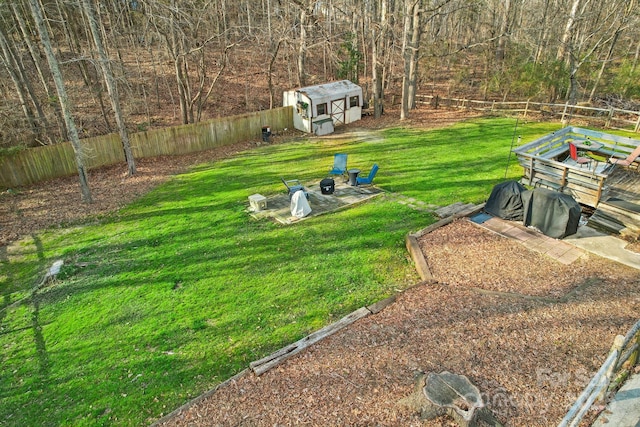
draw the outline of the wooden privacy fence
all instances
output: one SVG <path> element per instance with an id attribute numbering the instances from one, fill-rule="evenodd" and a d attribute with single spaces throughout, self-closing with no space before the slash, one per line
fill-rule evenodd
<path id="1" fill-rule="evenodd" d="M 417 104 L 428 104 L 436 108 L 443 106 L 452 108 L 469 109 L 488 112 L 511 112 L 521 114 L 525 117 L 529 114 L 540 114 L 544 116 L 557 117 L 566 122 L 573 118 L 579 118 L 591 121 L 595 120 L 603 123 L 603 127 L 607 128 L 640 132 L 640 111 L 636 111 L 614 108 L 598 108 L 585 106 L 565 104 L 556 104 L 525 101 L 506 102 L 500 101 L 484 101 L 454 98 L 447 98 L 436 96 L 416 95 Z"/>
<path id="2" fill-rule="evenodd" d="M 291 106 L 221 118 L 199 123 L 152 130 L 131 134 L 130 138 L 133 154 L 135 159 L 165 155 L 182 155 L 248 140 L 261 138 L 262 126 L 269 126 L 273 132 L 293 127 L 293 110 Z M 49 179 L 76 174 L 77 170 L 73 149 L 69 142 L 27 149 L 8 155 L 0 157 L 0 188 L 7 188 L 23 186 Z M 123 147 L 118 133 L 80 140 L 87 168 L 91 169 L 125 162 Z"/>

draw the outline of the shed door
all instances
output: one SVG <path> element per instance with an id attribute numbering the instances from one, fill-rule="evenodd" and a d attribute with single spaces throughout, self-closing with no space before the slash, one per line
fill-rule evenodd
<path id="1" fill-rule="evenodd" d="M 344 98 L 331 101 L 331 117 L 335 125 L 345 124 L 345 99 Z"/>

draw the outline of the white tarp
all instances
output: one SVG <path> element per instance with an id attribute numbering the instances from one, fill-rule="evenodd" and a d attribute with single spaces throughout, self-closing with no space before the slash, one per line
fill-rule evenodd
<path id="1" fill-rule="evenodd" d="M 311 211 L 310 207 L 303 190 L 299 190 L 292 196 L 290 208 L 292 216 L 294 216 L 298 218 L 302 218 L 308 215 Z"/>

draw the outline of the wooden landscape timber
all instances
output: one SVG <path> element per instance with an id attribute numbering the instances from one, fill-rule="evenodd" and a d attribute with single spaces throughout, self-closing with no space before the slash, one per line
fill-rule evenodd
<path id="1" fill-rule="evenodd" d="M 290 357 L 300 352 L 315 343 L 329 336 L 360 319 L 373 313 L 367 307 L 363 307 L 346 316 L 338 321 L 323 328 L 294 343 L 287 346 L 257 361 L 250 363 L 250 367 L 256 375 L 260 375 L 280 364 Z"/>

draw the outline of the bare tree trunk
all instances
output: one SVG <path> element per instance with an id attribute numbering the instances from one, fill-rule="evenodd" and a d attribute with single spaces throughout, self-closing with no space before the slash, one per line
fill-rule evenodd
<path id="1" fill-rule="evenodd" d="M 374 118 L 380 118 L 383 113 L 383 97 L 382 66 L 379 56 L 378 49 L 378 44 L 381 37 L 380 35 L 376 33 L 376 25 L 374 24 L 371 29 L 372 33 L 372 72 L 373 98 Z"/>
<path id="2" fill-rule="evenodd" d="M 14 85 L 17 94 L 25 117 L 29 125 L 31 131 L 34 135 L 38 135 L 36 120 L 32 109 L 31 109 L 27 100 L 28 95 L 25 88 L 22 80 L 17 72 L 17 65 L 15 62 L 15 57 L 9 48 L 8 43 L 3 31 L 0 30 L 0 49 L 3 55 L 3 63 Z"/>
<path id="3" fill-rule="evenodd" d="M 41 82 L 48 100 L 54 99 L 53 98 L 49 80 L 42 69 L 40 61 L 40 52 L 37 47 L 33 44 L 31 33 L 26 24 L 22 15 L 22 11 L 17 9 L 16 3 L 10 2 L 14 18 L 18 24 L 19 27 L 30 54 L 31 58 Z M 54 103 L 51 103 L 53 108 L 60 136 L 62 140 L 67 140 L 68 136 L 62 115 L 59 106 Z M 49 134 L 49 139 L 52 140 L 52 138 Z"/>
<path id="4" fill-rule="evenodd" d="M 601 66 L 597 75 L 591 91 L 589 97 L 588 102 L 591 103 L 594 97 L 599 83 L 602 78 L 606 66 L 611 60 L 613 56 L 614 48 L 616 44 L 620 34 L 622 31 L 620 28 L 614 35 L 609 48 L 606 58 L 602 62 Z"/>
<path id="5" fill-rule="evenodd" d="M 372 44 L 372 62 L 371 66 L 372 74 L 372 81 L 374 117 L 379 118 L 384 112 L 383 104 L 384 94 L 384 74 L 385 70 L 384 65 L 385 54 L 384 50 L 386 35 L 388 30 L 387 13 L 388 5 L 387 0 L 382 0 L 379 5 L 379 10 L 375 9 L 375 2 L 370 13 L 371 17 L 370 24 L 372 35 L 371 46 Z"/>
<path id="6" fill-rule="evenodd" d="M 635 53 L 630 72 L 630 75 L 633 75 L 637 67 L 637 65 L 640 59 L 640 41 L 638 41 L 636 45 L 636 48 Z"/>
<path id="7" fill-rule="evenodd" d="M 307 13 L 304 7 L 302 7 L 300 13 L 300 33 L 299 40 L 298 59 L 297 63 L 298 69 L 298 83 L 301 87 L 306 85 L 306 42 L 307 44 L 306 36 L 306 32 L 308 21 Z"/>
<path id="8" fill-rule="evenodd" d="M 269 96 L 269 109 L 274 108 L 275 98 L 275 92 L 273 82 L 273 72 L 274 64 L 283 41 L 281 38 L 277 43 L 271 56 L 271 59 L 269 63 L 268 71 L 267 76 L 268 80 Z"/>
<path id="9" fill-rule="evenodd" d="M 549 6 L 550 0 L 544 0 L 544 4 L 542 17 L 542 21 L 539 25 L 539 34 L 535 53 L 534 58 L 534 63 L 539 63 L 547 44 L 547 35 L 549 31 L 547 27 L 548 16 Z"/>
<path id="10" fill-rule="evenodd" d="M 298 70 L 298 82 L 299 86 L 304 86 L 307 84 L 306 65 L 307 41 L 307 30 L 317 2 L 317 0 L 306 0 L 309 2 L 306 4 L 301 0 L 292 0 L 292 2 L 296 4 L 300 10 L 300 23 L 299 32 L 300 30 L 297 62 Z"/>
<path id="11" fill-rule="evenodd" d="M 415 108 L 415 99 L 417 80 L 417 69 L 420 35 L 421 30 L 420 26 L 421 4 L 421 0 L 411 0 L 406 2 L 405 7 L 403 38 L 404 72 L 403 74 L 402 87 L 401 120 L 408 118 L 409 110 Z"/>
<path id="12" fill-rule="evenodd" d="M 369 64 L 370 64 L 368 51 L 369 52 L 367 40 L 368 29 L 366 23 L 368 22 L 365 18 L 364 13 L 362 13 L 358 16 L 357 9 L 353 12 L 354 28 L 354 34 L 359 34 L 361 41 L 361 50 L 363 53 L 363 60 L 362 75 L 368 75 Z M 365 98 L 368 104 L 370 97 L 368 91 L 369 90 L 365 90 Z M 362 4 L 361 11 L 364 11 L 364 4 Z"/>
<path id="13" fill-rule="evenodd" d="M 55 85 L 64 119 L 70 136 L 70 141 L 74 150 L 76 163 L 79 177 L 82 199 L 85 203 L 91 203 L 92 199 L 90 189 L 88 183 L 88 179 L 84 163 L 84 156 L 75 122 L 72 115 L 69 101 L 67 95 L 62 74 L 57 60 L 54 54 L 50 39 L 49 34 L 45 25 L 42 11 L 37 0 L 29 0 L 32 14 L 42 43 Z"/>
<path id="14" fill-rule="evenodd" d="M 416 94 L 418 91 L 418 62 L 420 59 L 420 40 L 422 37 L 422 15 L 424 11 L 423 8 L 422 0 L 418 0 L 413 7 L 411 26 L 411 37 L 409 49 L 409 73 L 407 76 L 408 83 L 406 97 L 407 95 L 407 111 L 404 117 L 408 117 L 409 111 L 416 108 Z"/>
<path id="15" fill-rule="evenodd" d="M 124 151 L 125 157 L 128 167 L 128 172 L 130 176 L 136 174 L 136 169 L 135 160 L 132 151 L 126 124 L 122 113 L 118 89 L 110 67 L 109 61 L 102 39 L 102 35 L 97 24 L 97 17 L 91 0 L 82 0 L 85 13 L 87 16 L 92 37 L 98 53 L 100 66 L 107 88 Z"/>
<path id="16" fill-rule="evenodd" d="M 204 74 L 201 76 L 202 82 L 199 88 L 195 98 L 198 101 L 196 117 L 196 122 L 199 122 L 201 120 L 201 116 L 203 109 L 205 103 L 210 96 L 213 90 L 225 69 L 229 61 L 228 59 L 229 51 L 234 47 L 234 43 L 224 47 L 223 51 L 220 58 L 220 67 L 214 78 L 212 79 L 208 89 L 206 93 L 202 95 L 204 88 L 204 80 L 206 76 Z"/>
<path id="17" fill-rule="evenodd" d="M 507 35 L 509 31 L 509 23 L 511 4 L 511 0 L 503 0 L 503 7 L 499 30 L 497 47 L 496 52 L 496 59 L 499 65 L 502 66 L 506 55 L 506 47 Z"/>
<path id="18" fill-rule="evenodd" d="M 187 125 L 189 122 L 189 117 L 187 103 L 187 97 L 188 99 L 185 77 L 183 71 L 183 61 L 185 61 L 185 57 L 180 54 L 178 44 L 179 43 L 177 35 L 176 36 L 175 19 L 174 14 L 172 13 L 170 22 L 170 43 L 168 43 L 168 48 L 174 60 L 174 68 L 178 92 L 179 103 L 180 107 L 182 123 Z M 172 2 L 172 6 L 175 7 L 175 2 Z"/>
<path id="19" fill-rule="evenodd" d="M 273 39 L 272 35 L 272 31 L 271 12 L 271 0 L 267 0 L 267 15 L 268 35 L 268 39 L 271 41 Z"/>
<path id="20" fill-rule="evenodd" d="M 403 42 L 402 51 L 404 67 L 404 70 L 402 82 L 402 93 L 400 117 L 401 120 L 408 118 L 408 112 L 409 108 L 408 103 L 408 93 L 409 81 L 408 77 L 409 73 L 410 56 L 409 51 L 411 48 L 411 44 L 410 37 L 413 13 L 413 9 L 418 0 L 407 0 L 405 3 L 403 32 Z"/>
<path id="21" fill-rule="evenodd" d="M 423 7 L 422 0 L 419 0 L 413 11 L 412 33 L 411 42 L 412 47 L 410 53 L 410 57 L 408 95 L 408 104 L 409 110 L 416 109 L 416 97 L 418 86 L 418 70 L 421 38 L 422 34 L 422 21 Z"/>
<path id="22" fill-rule="evenodd" d="M 59 0 L 55 0 L 65 35 L 70 54 L 74 57 L 80 57 L 82 56 L 78 53 L 82 51 L 81 34 L 86 26 L 76 18 L 84 17 L 69 13 L 69 7 L 64 4 Z M 106 129 L 111 133 L 111 127 L 105 105 L 103 95 L 103 86 L 98 82 L 94 81 L 92 74 L 89 70 L 88 62 L 83 60 L 75 61 L 82 76 L 85 84 L 89 91 L 100 108 Z"/>
<path id="23" fill-rule="evenodd" d="M 560 61 L 565 61 L 567 53 L 571 54 L 569 48 L 569 44 L 573 36 L 576 18 L 577 11 L 581 0 L 573 0 L 573 3 L 571 11 L 566 23 L 565 29 L 562 36 L 557 54 L 556 59 Z"/>
<path id="24" fill-rule="evenodd" d="M 625 8 L 624 15 L 620 19 L 616 30 L 611 41 L 611 43 L 605 59 L 602 63 L 590 94 L 588 102 L 592 102 L 599 84 L 604 73 L 605 68 L 612 60 L 614 53 L 614 49 L 620 36 L 628 24 L 629 18 L 635 9 L 636 5 L 636 0 L 629 0 Z"/>

